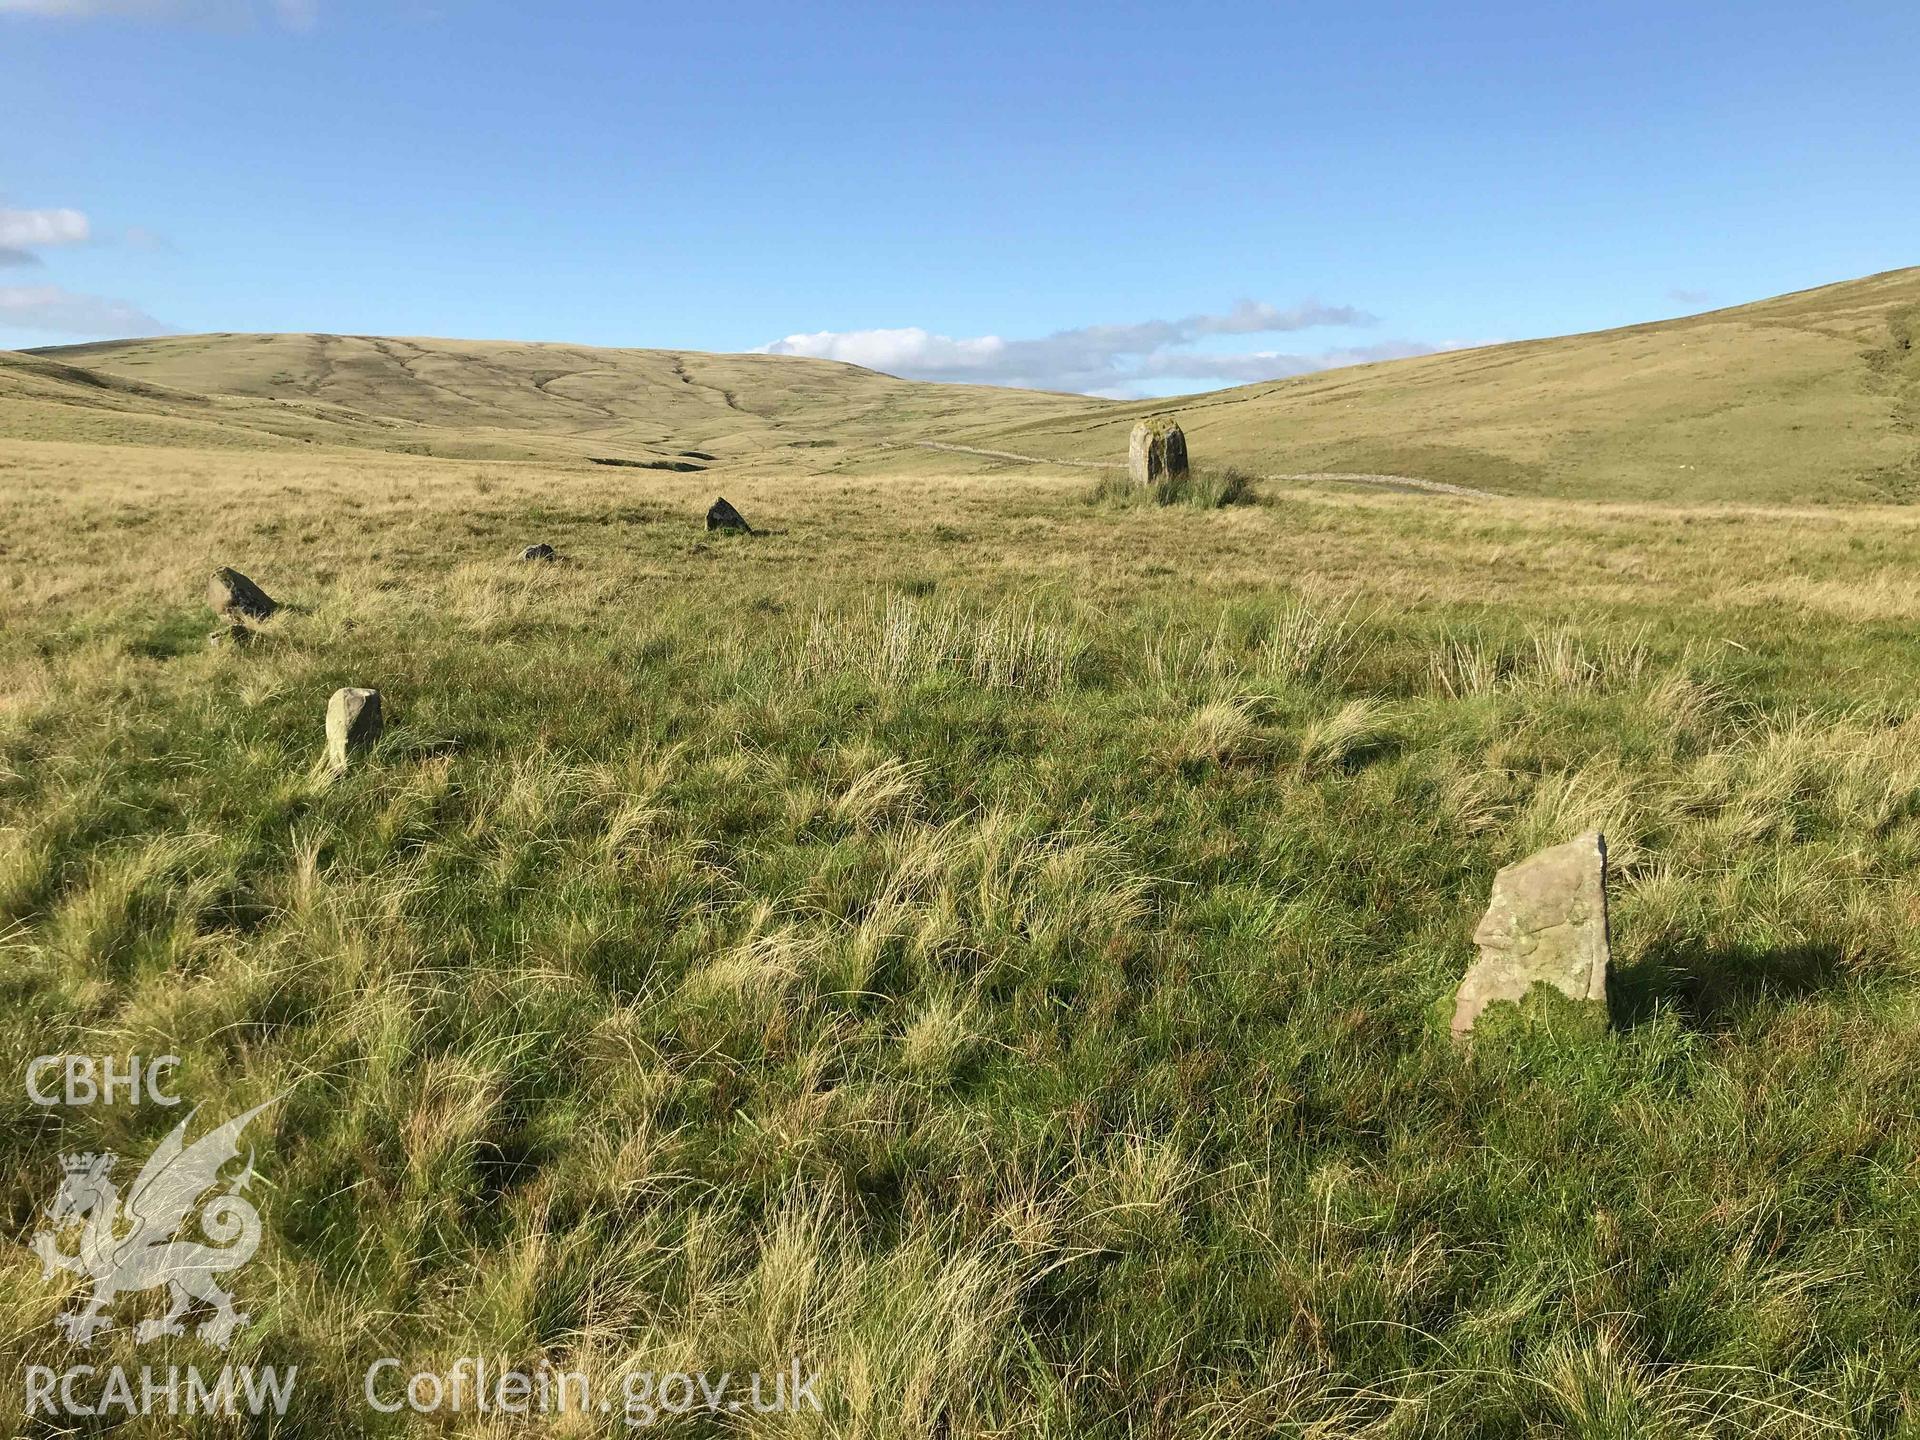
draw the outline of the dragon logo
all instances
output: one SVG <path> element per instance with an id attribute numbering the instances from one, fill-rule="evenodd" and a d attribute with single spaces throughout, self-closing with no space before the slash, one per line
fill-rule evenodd
<path id="1" fill-rule="evenodd" d="M 61 1270 L 90 1277 L 92 1296 L 77 1308 L 59 1314 L 56 1324 L 69 1339 L 83 1347 L 111 1324 L 110 1309 L 118 1296 L 165 1286 L 172 1302 L 165 1316 L 135 1326 L 135 1343 L 186 1333 L 180 1318 L 196 1300 L 213 1307 L 213 1315 L 197 1327 L 199 1336 L 223 1350 L 249 1315 L 234 1308 L 232 1296 L 214 1278 L 243 1266 L 254 1254 L 262 1237 L 259 1213 L 243 1193 L 255 1175 L 251 1149 L 242 1174 L 223 1181 L 219 1173 L 239 1156 L 239 1138 L 247 1125 L 280 1096 L 215 1128 L 189 1145 L 185 1138 L 192 1111 L 166 1137 L 143 1166 L 124 1199 L 112 1181 L 116 1157 L 112 1152 L 62 1155 L 63 1182 L 46 1212 L 47 1226 L 34 1234 L 31 1244 L 48 1279 Z M 176 1237 L 198 1206 L 199 1229 L 212 1244 Z M 59 1237 L 78 1225 L 77 1250 L 63 1251 Z M 201 1203 L 201 1197 L 216 1186 L 224 1188 Z"/>

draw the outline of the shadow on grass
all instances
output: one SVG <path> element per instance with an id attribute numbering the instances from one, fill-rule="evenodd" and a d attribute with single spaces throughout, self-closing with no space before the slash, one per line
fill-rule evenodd
<path id="1" fill-rule="evenodd" d="M 1627 1027 L 1650 1021 L 1662 1008 L 1673 1010 L 1690 1028 L 1706 1031 L 1730 1030 L 1763 1013 L 1800 998 L 1847 987 L 1853 978 L 1841 947 L 1820 942 L 1773 948 L 1676 943 L 1654 946 L 1634 964 L 1614 970 L 1609 985 L 1610 1006 L 1616 1026 Z"/>
<path id="2" fill-rule="evenodd" d="M 401 736 L 389 741 L 384 753 L 390 761 L 417 761 L 456 756 L 472 750 L 501 749 L 500 745 L 488 746 L 479 742 L 482 738 L 473 733 L 457 733 L 452 735 L 422 736 Z"/>

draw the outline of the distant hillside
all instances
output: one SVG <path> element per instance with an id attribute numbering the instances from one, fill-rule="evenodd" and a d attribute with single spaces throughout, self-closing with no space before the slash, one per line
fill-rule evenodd
<path id="1" fill-rule="evenodd" d="M 1095 404 L 1081 397 L 914 382 L 835 362 L 780 356 L 707 354 L 517 342 L 426 340 L 316 334 L 256 335 L 213 334 L 111 342 L 0 355 L 0 432 L 54 439 L 69 420 L 46 407 L 70 404 L 96 413 L 70 421 L 100 439 L 117 426 L 129 440 L 277 444 L 316 442 L 459 456 L 607 457 L 642 464 L 697 464 L 768 458 L 781 451 L 830 449 L 966 426 L 1011 424 Z"/>
<path id="2" fill-rule="evenodd" d="M 1140 415 L 1171 409 L 1179 413 L 1196 458 L 1231 461 L 1258 472 L 1340 470 L 1400 473 L 1508 492 L 1605 498 L 1920 499 L 1920 350 L 1920 269 L 1908 269 L 1683 319 L 1331 371 L 1294 379 L 978 432 L 972 443 L 1031 453 L 1084 458 L 1124 453 L 1126 431 Z"/>
<path id="3" fill-rule="evenodd" d="M 916 440 L 941 440 L 1061 459 L 1119 459 L 1134 419 L 1163 410 L 1180 414 L 1196 458 L 1271 474 L 1331 470 L 1402 474 L 1504 492 L 1588 497 L 1852 500 L 1920 498 L 1920 352 L 1920 269 L 1908 269 L 1679 320 L 1346 369 L 1170 400 L 1127 404 L 1034 392 L 913 382 L 842 364 L 791 357 L 323 335 L 196 335 L 0 354 L 0 436 L 200 445 L 348 445 L 452 456 L 573 460 L 596 458 L 667 467 L 782 461 L 919 469 L 978 463 L 911 449 Z"/>

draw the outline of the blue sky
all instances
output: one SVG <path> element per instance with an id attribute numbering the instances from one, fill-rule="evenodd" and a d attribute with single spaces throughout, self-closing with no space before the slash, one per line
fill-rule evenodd
<path id="1" fill-rule="evenodd" d="M 1129 393 L 1168 393 L 1425 348 L 1590 329 L 1687 312 L 1920 262 L 1920 119 L 1913 88 L 1920 5 L 1898 3 L 1591 3 L 1103 4 L 503 3 L 445 0 L 0 0 L 0 346 L 40 345 L 156 330 L 318 330 L 828 354 L 914 375 Z"/>

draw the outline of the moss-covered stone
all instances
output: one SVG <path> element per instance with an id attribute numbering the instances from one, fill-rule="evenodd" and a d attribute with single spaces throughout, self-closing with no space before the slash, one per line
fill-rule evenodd
<path id="1" fill-rule="evenodd" d="M 1129 447 L 1129 471 L 1132 484 L 1144 488 L 1182 479 L 1188 474 L 1189 464 L 1184 433 L 1176 420 L 1167 415 L 1139 421 L 1131 432 Z"/>

